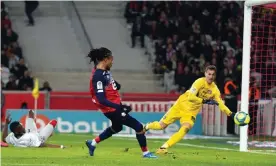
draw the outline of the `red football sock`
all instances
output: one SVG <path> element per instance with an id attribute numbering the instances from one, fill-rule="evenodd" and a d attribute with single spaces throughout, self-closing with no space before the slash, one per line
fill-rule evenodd
<path id="1" fill-rule="evenodd" d="M 99 136 L 98 135 L 95 139 L 96 143 L 99 143 L 101 141 Z"/>
<path id="2" fill-rule="evenodd" d="M 141 147 L 142 152 L 147 152 L 148 150 L 148 148 L 146 147 Z"/>
<path id="3" fill-rule="evenodd" d="M 56 120 L 52 120 L 48 123 L 51 124 L 55 129 L 55 127 L 57 123 L 57 121 Z"/>

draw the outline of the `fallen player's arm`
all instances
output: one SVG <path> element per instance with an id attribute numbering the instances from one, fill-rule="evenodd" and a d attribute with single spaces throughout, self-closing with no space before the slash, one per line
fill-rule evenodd
<path id="1" fill-rule="evenodd" d="M 92 82 L 94 90 L 95 90 L 96 96 L 100 104 L 104 105 L 105 106 L 117 109 L 120 109 L 121 107 L 120 105 L 115 103 L 111 102 L 108 100 L 107 99 L 105 95 L 105 90 L 106 82 L 104 78 L 101 73 L 101 75 L 94 75 Z"/>
<path id="2" fill-rule="evenodd" d="M 227 106 L 226 106 L 221 98 L 221 95 L 219 89 L 217 88 L 215 92 L 215 101 L 219 102 L 218 103 L 218 106 L 221 111 L 225 113 L 226 113 L 227 116 L 232 116 L 233 114 Z"/>
<path id="3" fill-rule="evenodd" d="M 56 148 L 63 148 L 61 149 L 66 148 L 62 145 L 59 145 L 46 143 L 42 143 L 39 147 L 43 147 Z"/>
<path id="4" fill-rule="evenodd" d="M 8 132 L 8 126 L 12 119 L 10 118 L 10 114 L 8 114 L 5 120 L 5 123 L 3 128 L 2 139 L 3 142 L 6 142 L 6 139 L 9 133 Z"/>

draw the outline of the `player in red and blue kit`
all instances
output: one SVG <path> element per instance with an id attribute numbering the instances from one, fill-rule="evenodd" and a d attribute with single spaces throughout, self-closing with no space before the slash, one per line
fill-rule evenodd
<path id="1" fill-rule="evenodd" d="M 112 77 L 110 70 L 113 62 L 113 57 L 111 51 L 106 48 L 100 48 L 96 49 L 92 49 L 87 56 L 90 57 L 90 62 L 94 62 L 95 66 L 92 72 L 90 80 L 90 91 L 92 98 L 92 100 L 95 104 L 112 123 L 112 125 L 106 129 L 98 136 L 92 140 L 86 140 L 86 144 L 89 149 L 90 156 L 93 156 L 97 144 L 104 140 L 121 131 L 124 125 L 130 127 L 136 131 L 136 137 L 143 153 L 143 157 L 148 158 L 158 158 L 147 150 L 147 145 L 144 128 L 142 124 L 134 118 L 128 114 L 131 110 L 131 106 L 123 105 L 121 101 L 120 95 L 118 91 L 120 88 L 120 84 L 115 81 Z"/>

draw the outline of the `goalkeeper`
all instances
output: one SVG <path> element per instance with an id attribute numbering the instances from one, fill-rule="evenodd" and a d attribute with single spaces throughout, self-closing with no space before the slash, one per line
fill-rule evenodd
<path id="1" fill-rule="evenodd" d="M 200 78 L 195 81 L 192 86 L 191 89 L 186 91 L 185 93 L 181 95 L 175 103 L 170 109 L 162 118 L 159 122 L 155 121 L 147 124 L 144 127 L 145 130 L 163 130 L 169 125 L 173 123 L 177 120 L 180 120 L 181 127 L 178 132 L 171 136 L 170 139 L 159 148 L 156 153 L 159 154 L 164 154 L 168 153 L 168 149 L 181 140 L 189 131 L 193 126 L 195 122 L 197 114 L 198 114 L 203 104 L 218 105 L 221 111 L 225 113 L 233 118 L 234 118 L 235 114 L 228 109 L 224 104 L 220 96 L 220 92 L 216 85 L 214 81 L 216 74 L 216 67 L 212 65 L 206 67 L 205 72 L 205 77 Z"/>

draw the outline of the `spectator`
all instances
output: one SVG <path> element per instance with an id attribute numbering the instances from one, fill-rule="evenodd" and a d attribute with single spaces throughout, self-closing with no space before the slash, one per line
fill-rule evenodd
<path id="1" fill-rule="evenodd" d="M 5 84 L 3 85 L 7 84 L 7 83 L 9 80 L 10 75 L 10 71 L 9 68 L 8 68 L 1 64 L 1 81 Z"/>
<path id="2" fill-rule="evenodd" d="M 9 18 L 7 10 L 5 6 L 4 2 L 1 2 L 1 33 L 2 31 L 1 40 L 1 77 L 2 89 L 11 90 L 31 90 L 33 86 L 33 81 L 28 72 L 27 73 L 28 69 L 27 65 L 25 64 L 23 55 L 21 47 L 19 46 L 18 39 L 18 34 L 12 30 L 12 24 Z M 34 3 L 32 2 L 26 2 L 29 3 Z"/>
<path id="3" fill-rule="evenodd" d="M 10 29 L 11 27 L 11 22 L 8 16 L 9 15 L 4 14 L 6 15 L 2 16 L 3 18 L 1 21 L 1 27 L 4 27 L 6 29 Z"/>
<path id="4" fill-rule="evenodd" d="M 164 74 L 164 84 L 166 92 L 170 92 L 175 89 L 174 84 L 174 70 L 172 70 L 172 65 L 170 65 L 172 64 L 168 65 L 168 67 Z"/>
<path id="5" fill-rule="evenodd" d="M 33 79 L 30 75 L 30 73 L 27 69 L 24 73 L 24 75 L 21 79 L 20 77 L 18 85 L 19 90 L 32 90 L 33 88 L 34 83 Z"/>
<path id="6" fill-rule="evenodd" d="M 13 42 L 11 45 L 12 52 L 20 58 L 23 58 L 22 54 L 22 50 L 21 47 L 20 48 L 17 42 Z"/>
<path id="7" fill-rule="evenodd" d="M 52 88 L 50 86 L 48 81 L 46 81 L 43 83 L 43 87 L 38 90 L 42 91 L 46 91 L 51 92 L 52 90 Z"/>
<path id="8" fill-rule="evenodd" d="M 4 43 L 8 43 L 9 44 L 13 42 L 16 42 L 18 40 L 18 36 L 16 32 L 15 32 L 11 29 L 7 29 L 3 36 L 4 36 L 4 41 L 5 39 Z"/>
<path id="9" fill-rule="evenodd" d="M 15 77 L 11 75 L 9 78 L 9 80 L 7 84 L 6 85 L 6 90 L 18 90 L 17 83 L 16 82 L 16 78 Z"/>
<path id="10" fill-rule="evenodd" d="M 37 8 L 39 4 L 39 2 L 37 1 L 25 1 L 25 12 L 28 18 L 28 24 L 29 26 L 33 26 L 35 22 L 34 21 L 32 14 Z"/>
<path id="11" fill-rule="evenodd" d="M 21 107 L 21 109 L 28 109 L 28 104 L 26 102 L 22 102 Z"/>
<path id="12" fill-rule="evenodd" d="M 21 58 L 18 63 L 14 66 L 12 68 L 12 72 L 17 76 L 15 77 L 20 78 L 24 76 L 25 71 L 29 70 L 28 69 L 25 63 L 23 58 Z"/>
<path id="13" fill-rule="evenodd" d="M 240 83 L 241 75 L 242 51 L 243 13 L 243 9 L 235 2 L 199 2 L 130 2 L 127 6 L 133 6 L 127 9 L 135 12 L 132 17 L 138 17 L 145 15 L 145 26 L 149 25 L 148 30 L 148 34 L 155 43 L 155 57 L 154 72 L 162 74 L 165 68 L 174 71 L 175 84 L 179 85 L 179 90 L 187 89 L 189 83 L 188 79 L 192 82 L 204 72 L 204 67 L 210 64 L 215 64 L 219 72 L 217 78 L 219 88 L 223 87 L 224 79 L 230 77 Z M 263 50 L 274 50 L 273 48 L 269 48 L 269 44 L 264 44 L 264 42 L 273 43 L 273 34 L 274 34 L 273 25 L 267 26 L 261 26 L 255 23 L 252 28 L 252 44 L 251 51 L 256 56 L 251 58 L 252 62 L 251 64 L 253 68 L 256 68 L 256 72 L 263 73 L 271 73 L 261 76 L 266 80 L 274 80 L 271 78 L 273 66 L 266 63 L 269 57 L 274 57 L 268 53 L 274 51 L 260 51 Z M 272 21 L 265 21 L 269 14 L 258 15 L 257 11 L 254 17 L 264 24 L 272 24 Z M 256 38 L 257 32 L 266 32 L 263 41 L 259 38 Z M 272 83 L 272 81 L 268 81 L 268 88 Z M 145 11 L 150 11 L 149 14 L 144 15 Z M 272 68 L 268 71 L 265 71 L 266 68 Z"/>
<path id="14" fill-rule="evenodd" d="M 224 90 L 224 84 L 226 80 L 226 78 L 230 77 L 229 76 L 229 72 L 227 68 L 224 68 L 224 70 L 221 70 L 218 74 L 218 75 L 217 79 L 218 83 L 219 84 L 217 84 L 221 92 L 222 91 Z M 218 80 L 222 80 L 220 81 L 219 82 Z"/>
<path id="15" fill-rule="evenodd" d="M 11 53 L 9 59 L 9 68 L 12 68 L 16 66 L 19 61 L 19 59 L 15 54 Z"/>
<path id="16" fill-rule="evenodd" d="M 139 16 L 140 17 L 137 17 L 132 27 L 131 40 L 132 38 L 132 48 L 134 48 L 136 44 L 136 37 L 138 36 L 140 37 L 141 47 L 144 48 L 144 37 L 146 33 L 146 30 L 145 23 L 144 19 Z"/>
<path id="17" fill-rule="evenodd" d="M 164 72 L 164 66 L 163 66 L 159 63 L 157 62 L 155 65 L 154 69 L 154 73 L 157 74 L 163 74 Z"/>
<path id="18" fill-rule="evenodd" d="M 158 37 L 159 36 L 158 32 L 159 34 L 157 25 L 156 21 L 153 21 L 151 26 L 149 30 L 149 34 L 151 39 L 154 40 L 156 40 Z"/>

